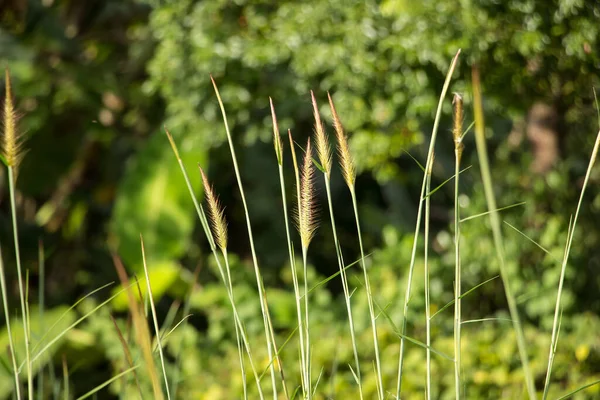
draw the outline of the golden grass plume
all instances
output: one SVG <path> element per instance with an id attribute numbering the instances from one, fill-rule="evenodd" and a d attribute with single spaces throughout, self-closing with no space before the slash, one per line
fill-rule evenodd
<path id="1" fill-rule="evenodd" d="M 329 176 L 331 172 L 332 156 L 329 143 L 323 124 L 322 124 L 316 100 L 313 91 L 311 91 L 311 95 L 315 125 L 316 151 L 322 168 L 327 176 Z"/>
<path id="2" fill-rule="evenodd" d="M 353 159 L 349 149 L 348 140 L 334 105 L 332 98 L 328 91 L 328 97 L 333 119 L 334 129 L 336 133 L 337 143 L 337 147 L 340 165 L 342 170 L 343 177 L 350 189 L 353 189 L 355 182 L 356 174 Z"/>
<path id="3" fill-rule="evenodd" d="M 3 124 L 4 130 L 0 146 L 2 154 L 5 159 L 8 166 L 13 168 L 17 168 L 23 156 L 22 141 L 22 135 L 18 133 L 17 125 L 18 115 L 15 109 L 12 97 L 12 90 L 10 78 L 10 73 L 8 68 L 5 69 L 5 96 L 3 114 Z"/>
<path id="4" fill-rule="evenodd" d="M 314 201 L 314 172 L 310 137 L 307 142 L 306 151 L 301 173 L 300 195 L 297 213 L 297 220 L 298 228 L 301 238 L 302 247 L 306 249 L 309 245 L 317 226 L 316 219 L 316 213 Z"/>
<path id="5" fill-rule="evenodd" d="M 204 187 L 205 196 L 207 201 L 209 214 L 215 242 L 220 249 L 224 252 L 227 247 L 227 225 L 224 214 L 224 210 L 220 204 L 220 203 L 202 168 L 199 166 Z"/>

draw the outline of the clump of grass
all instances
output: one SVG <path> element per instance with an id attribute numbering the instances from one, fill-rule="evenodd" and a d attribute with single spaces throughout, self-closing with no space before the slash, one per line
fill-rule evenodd
<path id="1" fill-rule="evenodd" d="M 27 369 L 28 399 L 33 400 L 33 380 L 32 365 L 30 353 L 30 332 L 29 325 L 28 308 L 25 294 L 26 288 L 23 281 L 23 276 L 20 255 L 20 248 L 19 244 L 15 194 L 16 190 L 15 183 L 18 166 L 23 157 L 24 153 L 22 148 L 23 138 L 19 132 L 17 126 L 17 113 L 14 106 L 12 98 L 12 92 L 9 69 L 5 69 L 5 95 L 3 115 L 3 124 L 4 130 L 1 142 L 1 153 L 8 170 L 10 203 L 16 263 L 21 309 L 21 313 L 25 342 L 26 365 Z"/>

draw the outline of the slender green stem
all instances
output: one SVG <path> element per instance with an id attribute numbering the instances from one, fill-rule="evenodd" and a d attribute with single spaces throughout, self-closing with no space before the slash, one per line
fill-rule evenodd
<path id="1" fill-rule="evenodd" d="M 275 338 L 271 336 L 271 329 L 269 326 L 270 317 L 267 315 L 269 312 L 262 276 L 260 271 L 254 243 L 251 223 L 247 203 L 239 169 L 234 145 L 228 124 L 225 109 L 219 92 L 215 82 L 211 77 L 212 82 L 222 115 L 231 155 L 240 195 L 244 210 L 252 258 L 259 296 L 263 317 L 269 360 L 273 360 L 273 350 Z M 273 391 L 273 398 L 277 400 L 277 387 L 275 373 L 274 363 L 271 363 L 270 368 Z M 278 360 L 280 368 L 282 366 L 280 360 Z"/>
<path id="2" fill-rule="evenodd" d="M 454 215 L 455 235 L 454 239 L 455 245 L 455 293 L 454 304 L 455 308 L 454 323 L 454 345 L 455 367 L 454 375 L 455 377 L 455 390 L 456 400 L 460 399 L 460 379 L 461 357 L 461 272 L 460 249 L 460 215 L 458 195 L 459 195 L 459 182 L 460 154 L 455 149 L 455 180 L 454 203 Z"/>
<path id="3" fill-rule="evenodd" d="M 64 385 L 63 396 L 64 400 L 70 400 L 69 389 L 69 376 L 66 358 L 64 354 L 63 355 L 62 359 L 63 379 L 63 387 Z"/>
<path id="4" fill-rule="evenodd" d="M 415 231 L 407 280 L 407 286 L 405 294 L 403 309 L 403 320 L 401 330 L 401 338 L 398 368 L 398 376 L 396 392 L 396 398 L 400 398 L 405 347 L 405 342 L 408 314 L 408 305 L 410 300 L 410 296 L 412 284 L 412 279 L 416 258 L 416 253 L 422 215 L 423 201 L 425 191 L 427 176 L 427 171 L 424 175 L 419 201 Z M 444 83 L 438 104 L 430 141 L 425 171 L 429 168 L 432 160 L 438 129 L 442 111 L 442 105 L 449 87 L 451 79 L 461 51 L 459 49 L 452 61 Z"/>
<path id="5" fill-rule="evenodd" d="M 23 284 L 18 233 L 18 229 L 16 211 L 14 166 L 8 166 L 9 188 L 13 233 L 18 281 L 22 315 L 22 321 L 24 333 L 27 372 L 28 392 L 28 399 L 33 400 L 33 378 L 30 351 L 30 336 L 29 334 L 27 308 L 25 296 L 25 291 L 26 289 Z"/>
<path id="6" fill-rule="evenodd" d="M 431 400 L 431 327 L 430 304 L 430 286 L 428 254 L 429 244 L 430 200 L 431 196 L 427 196 L 425 203 L 424 239 L 424 281 L 425 303 L 426 325 L 426 343 L 427 347 L 426 352 L 426 400 Z M 427 175 L 426 192 L 429 195 L 431 183 L 431 173 Z"/>
<path id="7" fill-rule="evenodd" d="M 161 364 L 167 397 L 170 400 L 170 390 L 166 370 L 160 334 L 160 330 L 157 319 L 157 315 L 153 297 L 150 279 L 147 265 L 144 244 L 141 234 L 140 237 L 142 255 L 144 272 L 146 280 L 147 292 L 147 297 L 150 307 L 154 326 L 156 335 L 156 339 L 158 347 Z"/>
<path id="8" fill-rule="evenodd" d="M 543 395 L 543 400 L 547 398 L 554 358 L 558 340 L 560 307 L 562 298 L 562 292 L 566 268 L 569 255 L 571 248 L 574 232 L 578 218 L 586 188 L 588 184 L 592 169 L 596 160 L 600 145 L 600 131 L 599 131 L 593 148 L 588 167 L 584 180 L 575 214 L 571 228 L 567 237 L 567 244 L 562 263 L 556 302 L 555 309 L 548 363 Z"/>
<path id="9" fill-rule="evenodd" d="M 334 240 L 342 284 L 347 311 L 350 332 L 356 368 L 356 374 L 358 379 L 359 393 L 360 399 L 363 399 L 362 382 L 359 357 L 352 311 L 349 286 L 340 245 L 338 238 L 332 203 L 330 185 L 330 180 L 328 175 L 324 173 L 326 188 L 328 205 L 331 221 Z M 381 396 L 382 392 L 378 389 L 378 395 Z"/>
<path id="10" fill-rule="evenodd" d="M 516 301 L 510 285 L 509 274 L 506 268 L 504 254 L 504 246 L 501 226 L 494 193 L 486 144 L 484 119 L 479 74 L 477 70 L 473 68 L 473 86 L 475 129 L 475 137 L 485 195 L 488 208 L 494 243 L 501 276 L 510 313 L 517 340 L 518 348 L 523 368 L 528 395 L 531 400 L 537 399 L 534 380 L 529 365 L 526 342 Z"/>
<path id="11" fill-rule="evenodd" d="M 308 247 L 302 246 L 302 254 L 304 278 L 304 308 L 305 313 L 304 317 L 305 337 L 305 347 L 306 345 L 305 354 L 306 368 L 305 375 L 306 385 L 308 390 L 305 394 L 305 398 L 309 400 L 312 398 L 311 363 L 310 335 L 309 324 L 309 315 L 308 292 L 308 279 L 307 256 Z"/>
<path id="12" fill-rule="evenodd" d="M 8 336 L 9 344 L 9 351 L 11 358 L 13 369 L 13 373 L 15 381 L 15 390 L 16 398 L 20 400 L 21 398 L 19 376 L 19 370 L 17 366 L 16 356 L 15 349 L 12 332 L 11 328 L 6 286 L 4 266 L 3 260 L 0 250 L 0 287 L 2 295 L 2 299 L 4 315 L 6 323 L 6 328 Z"/>
<path id="13" fill-rule="evenodd" d="M 242 342 L 240 336 L 240 331 L 237 323 L 235 323 L 236 340 L 238 351 L 240 365 L 244 399 L 248 398 L 246 378 L 245 364 L 242 349 Z M 225 263 L 225 268 L 227 279 L 228 289 L 231 293 L 232 301 L 235 302 L 235 299 L 233 293 L 233 286 L 230 272 L 230 268 L 227 250 L 222 248 L 222 253 Z"/>
<path id="14" fill-rule="evenodd" d="M 45 255 L 43 242 L 40 239 L 38 249 L 38 263 L 39 267 L 38 288 L 38 306 L 39 328 L 39 332 L 44 332 L 45 328 L 44 320 L 45 304 Z M 37 388 L 38 400 L 44 400 L 44 366 L 42 365 L 38 373 Z"/>
<path id="15" fill-rule="evenodd" d="M 301 297 L 295 260 L 293 250 L 289 225 L 289 221 L 285 188 L 285 184 L 283 167 L 280 163 L 279 168 L 279 174 L 283 209 L 287 241 L 293 285 L 294 289 L 299 332 L 300 350 L 301 356 L 300 362 L 301 366 L 300 370 L 304 395 L 308 392 L 308 388 L 305 385 L 305 367 L 306 363 L 305 356 L 304 334 L 302 318 L 302 312 Z"/>
<path id="16" fill-rule="evenodd" d="M 364 275 L 365 286 L 371 322 L 374 350 L 375 351 L 376 363 L 375 367 L 378 380 L 379 393 L 380 399 L 384 398 L 382 373 L 381 372 L 381 364 L 379 350 L 378 337 L 376 321 L 376 316 L 374 310 L 372 293 L 365 260 L 364 248 L 362 240 L 362 235 L 358 210 L 356 195 L 354 186 L 350 186 L 350 190 L 353 206 L 354 213 L 361 256 L 361 263 Z"/>

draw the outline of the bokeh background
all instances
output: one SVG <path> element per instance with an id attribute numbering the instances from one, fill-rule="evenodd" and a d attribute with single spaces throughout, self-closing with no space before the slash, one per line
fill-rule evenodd
<path id="1" fill-rule="evenodd" d="M 300 144 L 313 132 L 309 90 L 314 90 L 329 130 L 332 134 L 326 92 L 330 91 L 348 133 L 358 170 L 357 192 L 375 297 L 396 323 L 400 322 L 422 172 L 410 156 L 424 163 L 438 97 L 452 56 L 461 47 L 462 53 L 450 90 L 464 95 L 466 110 L 465 125 L 472 123 L 471 67 L 480 66 L 493 175 L 499 206 L 526 203 L 503 212 L 501 217 L 547 249 L 546 253 L 505 224 L 507 263 L 522 314 L 538 390 L 543 383 L 561 260 L 570 217 L 575 209 L 599 121 L 592 88 L 600 87 L 600 3 L 583 0 L 352 1 L 138 0 L 5 0 L 0 3 L 0 65 L 9 68 L 28 151 L 18 174 L 18 198 L 23 264 L 29 271 L 31 306 L 35 311 L 43 288 L 45 313 L 39 324 L 47 326 L 79 298 L 107 282 L 117 281 L 110 251 L 118 252 L 131 274 L 141 274 L 140 232 L 144 235 L 161 321 L 170 327 L 183 318 L 182 305 L 191 292 L 191 315 L 167 341 L 168 369 L 179 381 L 179 398 L 234 399 L 242 393 L 231 314 L 185 184 L 162 126 L 172 131 L 199 197 L 202 193 L 196 163 L 202 164 L 227 210 L 236 295 L 258 356 L 267 364 L 244 216 L 218 106 L 209 78 L 212 73 L 222 93 L 241 166 L 261 269 L 267 286 L 279 342 L 283 342 L 294 329 L 295 314 L 268 100 L 272 96 L 282 132 L 289 129 Z M 566 274 L 561 333 L 551 393 L 552 397 L 600 378 L 600 252 L 600 170 L 595 169 L 583 205 Z M 468 398 L 522 398 L 524 388 L 517 352 L 501 280 L 496 278 L 464 299 L 464 319 L 500 318 L 464 326 L 464 377 Z M 110 315 L 127 329 L 126 303 L 117 301 L 99 310 L 53 347 L 41 380 L 51 387 L 64 359 L 68 361 L 72 394 L 81 394 L 127 367 Z M 355 398 L 355 387 L 350 371 L 351 350 L 340 283 L 335 278 L 312 296 L 315 365 L 323 366 L 322 397 Z M 432 306 L 438 309 L 453 298 L 452 184 L 432 195 Z M 463 289 L 499 275 L 488 220 L 482 218 L 463 223 Z M 314 283 L 335 273 L 337 265 L 321 179 L 317 182 L 322 219 L 310 252 L 310 281 Z M 334 171 L 332 189 L 341 244 L 346 261 L 359 257 L 351 201 L 338 171 Z M 486 211 L 472 133 L 466 135 L 464 165 L 474 165 L 461 178 L 461 212 L 465 217 Z M 0 233 L 12 304 L 18 305 L 5 170 L 0 177 Z M 450 99 L 444 105 L 432 185 L 437 186 L 453 174 Z M 353 297 L 363 363 L 369 366 L 372 355 L 367 303 L 355 269 L 350 284 L 358 289 Z M 408 348 L 404 390 L 407 398 L 423 398 L 426 354 L 417 346 Z M 386 389 L 394 389 L 399 342 L 386 320 L 379 318 Z M 418 259 L 409 322 L 409 335 L 425 340 L 422 259 Z M 448 399 L 453 397 L 452 363 L 434 358 L 435 398 Z M 452 354 L 452 312 L 450 308 L 434 321 L 434 347 Z M 72 321 L 109 296 L 111 287 L 83 301 L 63 319 Z M 292 384 L 298 384 L 295 339 L 284 350 L 284 366 Z M 134 387 L 131 378 L 114 382 L 99 398 L 126 398 Z M 0 373 L 0 398 L 11 398 L 11 377 L 8 366 Z M 376 395 L 372 369 L 364 368 L 366 394 Z M 293 181 L 288 147 L 285 164 L 288 183 Z M 43 247 L 45 276 L 40 280 L 39 248 Z M 600 396 L 597 387 L 579 394 L 580 398 Z M 6 349 L 6 331 L 2 331 L 0 342 Z"/>

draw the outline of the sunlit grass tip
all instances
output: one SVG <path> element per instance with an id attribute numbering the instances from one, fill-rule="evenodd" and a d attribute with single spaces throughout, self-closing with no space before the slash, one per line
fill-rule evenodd
<path id="1" fill-rule="evenodd" d="M 283 146 L 281 137 L 279 131 L 274 106 L 271 97 L 269 97 L 270 106 L 272 118 L 273 127 L 274 145 L 276 155 L 278 163 L 281 166 L 283 162 Z"/>
<path id="2" fill-rule="evenodd" d="M 356 175 L 353 159 L 349 149 L 348 140 L 343 128 L 343 126 L 335 108 L 331 95 L 327 92 L 333 120 L 334 129 L 336 134 L 338 155 L 343 177 L 348 186 L 351 190 L 354 187 Z"/>
<path id="3" fill-rule="evenodd" d="M 314 201 L 314 173 L 311 143 L 309 138 L 307 143 L 304 161 L 301 172 L 300 195 L 297 213 L 297 222 L 303 248 L 308 248 L 317 226 L 316 217 L 316 213 Z"/>
<path id="4" fill-rule="evenodd" d="M 219 201 L 202 168 L 199 166 L 204 187 L 205 195 L 207 201 L 209 214 L 214 236 L 217 245 L 223 252 L 227 247 L 227 225 L 224 214 L 224 210 Z"/>
<path id="5" fill-rule="evenodd" d="M 311 96 L 313 108 L 313 112 L 315 121 L 315 126 L 314 128 L 316 140 L 316 150 L 319 161 L 326 175 L 329 176 L 331 172 L 332 158 L 332 154 L 329 142 L 322 122 L 320 116 L 317 103 L 313 91 L 311 91 Z"/>
<path id="6" fill-rule="evenodd" d="M 1 142 L 1 149 L 2 155 L 5 159 L 6 163 L 9 167 L 17 168 L 23 156 L 22 142 L 23 144 L 22 136 L 18 131 L 17 127 L 18 115 L 15 109 L 12 97 L 12 90 L 10 78 L 10 73 L 8 67 L 5 70 L 5 96 L 3 116 L 3 121 L 4 131 Z"/>

